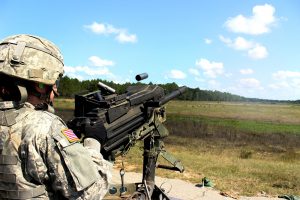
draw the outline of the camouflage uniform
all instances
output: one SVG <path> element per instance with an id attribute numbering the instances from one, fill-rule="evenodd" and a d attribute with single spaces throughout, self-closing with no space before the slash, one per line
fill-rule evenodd
<path id="1" fill-rule="evenodd" d="M 31 104 L 27 103 L 20 109 L 7 109 L 9 110 L 0 109 L 0 149 L 1 153 L 0 158 L 0 199 L 80 199 L 102 199 L 107 191 L 109 175 L 109 166 L 99 153 L 95 155 L 96 152 L 89 151 L 80 144 L 76 142 L 70 143 L 61 131 L 67 128 L 60 118 L 46 111 L 36 111 Z"/>
<path id="2" fill-rule="evenodd" d="M 111 165 L 103 159 L 100 153 L 100 149 L 94 149 L 90 147 L 85 147 L 76 140 L 74 142 L 64 134 L 67 128 L 63 121 L 58 117 L 46 111 L 36 110 L 34 106 L 27 102 L 3 101 L 0 100 L 0 199 L 102 199 L 107 192 Z M 11 77 L 14 77 L 46 84 L 53 85 L 55 81 L 62 72 L 63 63 L 59 51 L 48 41 L 35 36 L 22 35 L 18 35 L 3 41 L 0 45 L 0 72 Z M 21 98 L 24 101 L 22 90 L 20 88 Z"/>

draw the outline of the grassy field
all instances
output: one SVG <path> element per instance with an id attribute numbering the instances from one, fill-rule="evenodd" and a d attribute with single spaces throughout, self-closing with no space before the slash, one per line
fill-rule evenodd
<path id="1" fill-rule="evenodd" d="M 167 111 L 167 121 L 166 125 L 170 131 L 170 136 L 165 141 L 167 150 L 180 159 L 185 166 L 186 171 L 182 174 L 160 169 L 157 170 L 157 175 L 174 178 L 178 178 L 189 181 L 196 184 L 200 182 L 203 177 L 207 177 L 214 182 L 216 188 L 225 192 L 235 193 L 241 195 L 255 195 L 263 193 L 271 195 L 293 194 L 300 195 L 300 106 L 288 104 L 231 103 L 219 102 L 192 102 L 172 101 L 166 105 Z M 141 172 L 142 162 L 142 152 L 140 147 L 136 146 L 129 153 L 126 158 L 126 170 Z M 72 100 L 58 99 L 55 105 L 60 109 L 74 109 Z"/>
<path id="2" fill-rule="evenodd" d="M 185 167 L 185 173 L 181 173 L 160 169 L 155 173 L 159 176 L 171 178 L 177 178 L 189 181 L 195 184 L 200 183 L 203 177 L 207 177 L 214 183 L 216 188 L 222 191 L 239 195 L 252 195 L 267 194 L 273 196 L 285 194 L 300 194 L 300 176 L 299 172 L 300 162 L 300 154 L 299 150 L 291 149 L 277 149 L 277 152 L 264 149 L 262 146 L 245 145 L 241 146 L 235 146 L 225 142 L 211 142 L 190 138 L 184 138 L 176 136 L 171 136 L 165 141 L 167 150 L 181 160 Z M 134 147 L 125 158 L 126 162 L 125 166 L 128 171 L 142 172 L 142 160 L 141 158 L 143 153 L 139 147 Z"/>
<path id="3" fill-rule="evenodd" d="M 61 109 L 74 110 L 75 106 L 74 101 L 74 99 L 69 99 L 57 98 L 56 100 L 55 98 L 54 107 L 57 109 Z"/>
<path id="4" fill-rule="evenodd" d="M 213 117 L 228 119 L 253 120 L 253 121 L 264 122 L 280 123 L 289 124 L 300 124 L 300 105 L 288 104 L 270 104 L 254 103 L 250 103 L 214 102 L 191 101 L 172 101 L 167 104 L 167 112 L 170 114 L 174 114 L 182 116 L 200 116 Z"/>

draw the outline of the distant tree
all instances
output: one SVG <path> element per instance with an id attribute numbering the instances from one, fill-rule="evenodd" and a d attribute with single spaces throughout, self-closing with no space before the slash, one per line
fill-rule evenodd
<path id="1" fill-rule="evenodd" d="M 128 86 L 133 85 L 143 85 L 145 84 L 140 82 L 132 83 L 127 82 L 123 84 L 116 83 L 109 81 L 98 79 L 86 80 L 80 81 L 75 78 L 71 78 L 67 76 L 63 76 L 60 81 L 60 85 L 58 91 L 62 97 L 73 98 L 75 94 L 84 91 L 93 91 L 98 90 L 98 83 L 101 82 L 115 89 L 116 93 L 120 94 L 125 93 Z M 229 93 L 225 92 L 216 91 L 202 90 L 198 88 L 187 88 L 186 92 L 182 95 L 176 98 L 179 100 L 204 101 L 241 101 L 252 102 L 275 103 L 291 103 L 300 104 L 300 100 L 294 101 L 282 101 L 262 99 L 252 98 L 247 98 Z M 159 86 L 163 88 L 167 94 L 179 88 L 179 87 L 174 81 L 173 83 L 159 84 Z M 148 85 L 154 85 L 151 81 Z"/>
<path id="2" fill-rule="evenodd" d="M 58 92 L 59 92 L 61 96 L 66 97 L 73 97 L 75 93 L 77 93 L 82 90 L 81 82 L 78 79 L 74 78 L 70 78 L 66 76 L 65 76 L 61 78 L 59 85 Z"/>

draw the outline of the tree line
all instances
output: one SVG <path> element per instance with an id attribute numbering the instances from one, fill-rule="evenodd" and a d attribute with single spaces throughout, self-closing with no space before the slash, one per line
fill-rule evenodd
<path id="1" fill-rule="evenodd" d="M 71 78 L 67 76 L 63 76 L 60 81 L 58 91 L 61 97 L 66 98 L 73 98 L 75 94 L 83 92 L 90 92 L 98 90 L 98 85 L 99 81 L 115 89 L 116 93 L 120 94 L 125 93 L 128 86 L 133 85 L 143 85 L 144 83 L 137 82 L 135 83 L 129 83 L 120 84 L 100 79 L 84 80 L 81 81 L 75 78 Z M 284 101 L 263 99 L 253 98 L 248 98 L 233 94 L 225 92 L 206 90 L 202 90 L 198 88 L 187 88 L 186 92 L 182 95 L 176 98 L 179 100 L 202 101 L 233 101 L 252 102 L 275 103 L 299 103 L 299 101 Z M 163 88 L 167 94 L 179 88 L 178 84 L 174 83 L 159 84 L 159 86 Z M 154 85 L 151 81 L 148 85 Z"/>

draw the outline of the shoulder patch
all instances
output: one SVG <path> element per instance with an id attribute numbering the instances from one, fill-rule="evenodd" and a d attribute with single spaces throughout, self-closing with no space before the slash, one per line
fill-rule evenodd
<path id="1" fill-rule="evenodd" d="M 80 140 L 73 131 L 72 129 L 62 129 L 62 131 L 61 131 L 64 136 L 66 137 L 69 142 L 76 142 L 80 141 Z"/>

